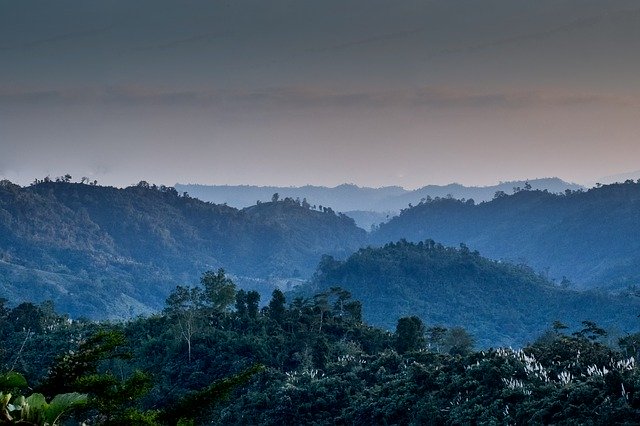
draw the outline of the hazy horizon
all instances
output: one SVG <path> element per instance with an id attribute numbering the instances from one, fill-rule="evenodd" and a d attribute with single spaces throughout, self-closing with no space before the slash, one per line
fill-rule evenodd
<path id="1" fill-rule="evenodd" d="M 444 2 L 362 0 L 336 1 L 237 0 L 232 2 L 145 0 L 133 3 L 71 0 L 56 2 L 0 2 L 0 177 L 25 185 L 37 178 L 71 173 L 78 180 L 82 175 L 106 185 L 127 186 L 142 180 L 158 183 L 244 184 L 270 186 L 334 186 L 347 182 L 369 187 L 400 186 L 408 189 L 455 182 L 481 187 L 506 181 L 553 177 L 588 186 L 606 177 L 640 170 L 640 83 L 636 77 L 640 72 L 640 7 L 632 0 L 595 1 L 455 0 Z"/>

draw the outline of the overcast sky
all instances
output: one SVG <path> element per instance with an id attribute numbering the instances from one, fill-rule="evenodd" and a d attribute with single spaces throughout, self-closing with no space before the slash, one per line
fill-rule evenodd
<path id="1" fill-rule="evenodd" d="M 325 0 L 179 0 L 0 0 L 0 176 L 24 184 L 47 175 L 54 177 L 68 172 L 78 179 L 84 175 L 105 184 L 124 186 L 143 180 L 171 185 L 177 183 L 285 185 L 357 183 L 366 186 L 400 185 L 409 188 L 454 182 L 483 185 L 505 180 L 553 176 L 580 183 L 592 183 L 600 177 L 640 169 L 640 9 L 638 0 L 439 0 L 435 1 Z"/>

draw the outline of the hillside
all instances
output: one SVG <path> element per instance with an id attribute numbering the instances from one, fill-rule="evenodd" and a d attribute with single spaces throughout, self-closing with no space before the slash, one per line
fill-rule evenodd
<path id="1" fill-rule="evenodd" d="M 632 298 L 560 289 L 526 267 L 489 260 L 463 246 L 459 249 L 448 248 L 430 241 L 416 243 L 402 242 L 388 244 L 381 248 L 363 248 L 345 261 L 337 261 L 329 257 L 323 258 L 309 290 L 316 291 L 336 286 L 342 287 L 364 303 L 364 318 L 371 323 L 392 330 L 398 318 L 414 314 L 420 317 L 429 326 L 463 327 L 476 337 L 480 347 L 495 346 L 520 346 L 532 341 L 557 320 L 574 327 L 589 319 L 610 330 L 628 330 L 635 328 L 640 302 Z"/>
<path id="2" fill-rule="evenodd" d="M 175 285 L 191 281 L 205 271 L 223 267 L 236 276 L 261 281 L 282 278 L 304 278 L 310 276 L 322 254 L 331 253 L 342 258 L 365 243 L 366 233 L 354 225 L 353 220 L 329 210 L 315 211 L 288 199 L 243 210 L 203 202 L 168 187 L 156 187 L 144 183 L 124 189 L 63 182 L 43 182 L 24 188 L 4 181 L 0 187 L 0 278 L 4 295 L 12 301 L 52 299 L 63 311 L 92 317 L 123 316 L 150 311 L 162 305 L 167 294 Z M 267 295 L 273 286 L 260 289 Z"/>
<path id="3" fill-rule="evenodd" d="M 583 191 L 575 191 L 560 195 L 542 191 L 521 191 L 512 195 L 500 194 L 492 201 L 478 204 L 451 199 L 435 199 L 404 210 L 388 223 L 382 225 L 371 237 L 374 242 L 380 244 L 405 238 L 411 241 L 419 241 L 430 238 L 448 245 L 463 243 L 492 259 L 503 259 L 526 264 L 560 282 L 564 277 L 581 288 L 601 287 L 610 290 L 620 290 L 640 283 L 640 213 L 640 183 L 629 181 Z"/>

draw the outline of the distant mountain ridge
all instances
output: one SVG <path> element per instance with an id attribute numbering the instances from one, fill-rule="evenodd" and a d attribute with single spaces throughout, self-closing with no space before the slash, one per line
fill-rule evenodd
<path id="1" fill-rule="evenodd" d="M 152 311 L 162 306 L 167 293 L 177 284 L 195 284 L 202 272 L 224 267 L 242 287 L 259 290 L 266 300 L 276 284 L 283 289 L 298 285 L 311 277 L 324 254 L 343 259 L 364 246 L 385 244 L 405 239 L 418 243 L 430 239 L 455 248 L 461 243 L 491 259 L 524 264 L 567 288 L 583 287 L 640 294 L 640 192 L 640 183 L 630 182 L 559 194 L 524 187 L 510 195 L 499 191 L 492 201 L 480 203 L 448 197 L 427 197 L 369 234 L 357 227 L 353 219 L 326 206 L 314 206 L 305 201 L 283 196 L 242 209 L 202 201 L 170 188 L 142 183 L 124 189 L 66 182 L 41 182 L 25 188 L 0 180 L 0 295 L 13 301 L 52 299 L 61 311 L 97 318 L 120 318 Z"/>
<path id="2" fill-rule="evenodd" d="M 352 219 L 326 208 L 322 211 L 301 205 L 290 199 L 265 203 L 241 210 L 180 195 L 174 188 L 152 186 L 145 183 L 123 189 L 65 182 L 42 182 L 25 188 L 2 180 L 0 188 L 0 296 L 15 301 L 52 299 L 63 311 L 97 318 L 120 317 L 151 311 L 163 306 L 165 297 L 175 285 L 195 283 L 202 272 L 222 267 L 235 276 L 261 280 L 310 277 L 322 255 L 328 252 L 343 258 L 366 243 L 366 232 L 356 227 Z M 263 289 L 266 296 L 271 293 L 272 287 Z"/>
<path id="3" fill-rule="evenodd" d="M 275 192 L 282 197 L 305 199 L 311 204 L 326 206 L 354 217 L 360 227 L 368 231 L 372 224 L 376 225 L 387 220 L 409 205 L 419 203 L 422 199 L 449 196 L 459 199 L 473 199 L 478 202 L 491 200 L 497 191 L 511 193 L 516 188 L 522 188 L 528 184 L 534 189 L 547 190 L 554 193 L 562 193 L 568 189 L 573 191 L 584 188 L 579 185 L 565 182 L 558 178 L 543 178 L 527 181 L 512 181 L 484 187 L 470 187 L 455 183 L 447 185 L 430 185 L 414 190 L 407 190 L 398 186 L 391 186 L 378 188 L 362 187 L 351 184 L 343 184 L 332 188 L 320 186 L 284 187 L 271 186 L 176 184 L 175 188 L 180 192 L 187 192 L 200 200 L 242 208 L 255 204 L 257 200 L 268 201 Z"/>

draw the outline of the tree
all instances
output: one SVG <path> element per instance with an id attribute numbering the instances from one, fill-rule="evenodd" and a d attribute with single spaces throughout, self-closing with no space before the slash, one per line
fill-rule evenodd
<path id="1" fill-rule="evenodd" d="M 278 202 L 279 198 L 279 194 L 277 192 L 272 195 L 272 202 Z"/>
<path id="2" fill-rule="evenodd" d="M 285 305 L 286 301 L 284 294 L 281 290 L 276 288 L 272 293 L 272 298 L 268 306 L 268 316 L 279 324 L 283 325 L 286 309 Z"/>
<path id="3" fill-rule="evenodd" d="M 473 337 L 462 327 L 452 327 L 446 334 L 444 338 L 444 345 L 448 353 L 452 355 L 466 355 L 472 351 L 475 344 Z"/>
<path id="4" fill-rule="evenodd" d="M 173 322 L 177 326 L 178 332 L 187 345 L 188 359 L 191 362 L 192 339 L 195 333 L 200 329 L 203 317 L 202 312 L 204 307 L 203 303 L 204 299 L 202 289 L 198 287 L 189 287 L 177 286 L 167 299 L 164 312 Z"/>
<path id="5" fill-rule="evenodd" d="M 596 322 L 590 321 L 582 321 L 584 328 L 577 332 L 573 333 L 573 335 L 579 338 L 585 338 L 590 340 L 595 341 L 606 336 L 607 332 L 603 329 L 597 326 Z"/>
<path id="6" fill-rule="evenodd" d="M 11 310 L 10 316 L 12 319 L 14 330 L 16 332 L 29 330 L 36 333 L 42 333 L 44 329 L 44 315 L 41 309 L 32 303 L 28 302 L 23 302 Z"/>
<path id="7" fill-rule="evenodd" d="M 504 191 L 500 190 L 498 191 L 496 191 L 493 198 L 494 200 L 497 199 L 503 198 L 508 196 Z"/>
<path id="8" fill-rule="evenodd" d="M 241 289 L 236 294 L 236 300 L 235 305 L 236 313 L 239 318 L 244 318 L 247 314 L 247 308 L 246 293 L 245 291 Z"/>
<path id="9" fill-rule="evenodd" d="M 213 314 L 219 314 L 227 311 L 230 305 L 234 303 L 235 299 L 236 288 L 234 283 L 230 278 L 226 277 L 224 269 L 220 268 L 216 273 L 208 271 L 203 274 L 200 281 L 203 287 L 203 295 L 207 306 Z"/>
<path id="10" fill-rule="evenodd" d="M 253 291 L 253 290 L 246 293 L 246 302 L 247 316 L 251 319 L 256 319 L 258 315 L 259 309 L 260 295 L 257 291 Z"/>
<path id="11" fill-rule="evenodd" d="M 425 331 L 425 327 L 421 319 L 416 316 L 409 317 L 403 317 L 398 320 L 395 335 L 395 348 L 399 354 L 403 354 L 406 352 L 423 348 L 425 345 L 425 340 L 424 335 Z"/>
<path id="12" fill-rule="evenodd" d="M 191 420 L 204 414 L 213 406 L 228 398 L 231 393 L 237 388 L 245 384 L 255 375 L 264 370 L 264 365 L 256 364 L 232 376 L 225 377 L 198 391 L 190 392 L 181 398 L 174 404 L 163 411 L 160 415 L 161 419 L 167 424 L 190 424 L 180 421 L 184 419 Z"/>
<path id="13" fill-rule="evenodd" d="M 430 348 L 436 352 L 440 352 L 443 345 L 444 338 L 448 330 L 445 328 L 440 326 L 428 327 L 426 331 L 427 338 L 427 342 Z"/>

